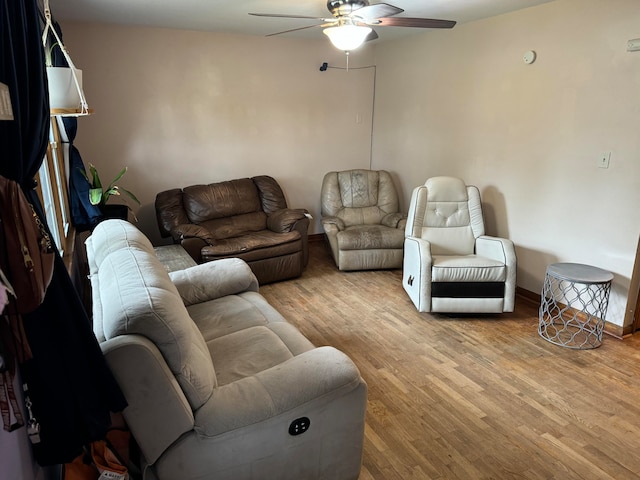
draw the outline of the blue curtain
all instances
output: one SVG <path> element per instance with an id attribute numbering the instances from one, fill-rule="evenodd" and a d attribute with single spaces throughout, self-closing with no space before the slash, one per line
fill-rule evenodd
<path id="1" fill-rule="evenodd" d="M 104 438 L 110 423 L 109 411 L 120 411 L 126 406 L 126 402 L 105 361 L 91 328 L 90 321 L 74 288 L 61 258 L 57 256 L 52 280 L 43 303 L 35 312 L 23 316 L 24 329 L 33 357 L 20 365 L 20 371 L 29 388 L 29 394 L 33 404 L 32 410 L 41 427 L 41 442 L 32 446 L 36 460 L 42 466 L 70 462 L 81 450 L 82 446 L 94 440 Z M 47 147 L 49 124 L 49 105 L 43 49 L 41 43 L 42 28 L 37 0 L 0 0 L 0 82 L 9 85 L 14 121 L 0 121 L 0 174 L 19 183 L 38 212 L 43 213 L 35 190 L 33 178 L 42 162 Z"/>

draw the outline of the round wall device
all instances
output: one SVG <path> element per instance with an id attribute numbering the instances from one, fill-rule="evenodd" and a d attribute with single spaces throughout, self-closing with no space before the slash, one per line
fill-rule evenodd
<path id="1" fill-rule="evenodd" d="M 528 51 L 524 54 L 523 59 L 526 64 L 530 64 L 534 62 L 536 58 L 536 54 L 535 51 L 531 50 L 529 51 Z"/>

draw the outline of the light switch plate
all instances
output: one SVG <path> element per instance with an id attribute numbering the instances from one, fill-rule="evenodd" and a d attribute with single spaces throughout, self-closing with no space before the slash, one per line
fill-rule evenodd
<path id="1" fill-rule="evenodd" d="M 599 157 L 598 160 L 598 167 L 601 168 L 605 169 L 609 168 L 609 167 L 611 152 L 602 152 Z"/>

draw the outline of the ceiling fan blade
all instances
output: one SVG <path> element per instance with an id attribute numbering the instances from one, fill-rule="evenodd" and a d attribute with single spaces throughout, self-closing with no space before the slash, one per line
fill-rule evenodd
<path id="1" fill-rule="evenodd" d="M 404 12 L 404 10 L 389 4 L 383 3 L 373 5 L 365 6 L 354 11 L 349 16 L 360 17 L 364 19 L 376 19 L 386 17 L 388 17 Z"/>
<path id="2" fill-rule="evenodd" d="M 274 33 L 265 35 L 268 37 L 296 31 L 304 30 L 306 29 L 318 27 L 330 26 L 334 25 L 331 23 L 329 24 L 319 24 L 301 27 L 287 30 Z"/>
<path id="3" fill-rule="evenodd" d="M 365 39 L 364 42 L 368 42 L 376 39 L 379 38 L 379 37 L 376 31 L 372 29 Z"/>
<path id="4" fill-rule="evenodd" d="M 380 18 L 379 26 L 415 27 L 420 28 L 454 28 L 456 21 L 433 19 L 401 17 L 393 17 L 391 18 Z"/>
<path id="5" fill-rule="evenodd" d="M 321 17 L 317 17 L 297 15 L 279 14 L 256 13 L 249 13 L 249 15 L 263 17 L 289 18 L 306 19 L 320 20 L 324 21 L 328 21 L 331 19 L 326 19 Z"/>

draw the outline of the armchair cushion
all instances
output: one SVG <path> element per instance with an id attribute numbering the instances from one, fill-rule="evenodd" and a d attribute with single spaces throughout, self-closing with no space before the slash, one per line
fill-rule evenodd
<path id="1" fill-rule="evenodd" d="M 443 255 L 433 256 L 432 275 L 432 282 L 504 282 L 506 279 L 506 268 L 504 263 L 487 258 L 475 255 L 467 256 Z"/>
<path id="2" fill-rule="evenodd" d="M 337 234 L 341 250 L 387 249 L 392 249 L 403 243 L 404 239 L 404 233 L 402 229 L 390 228 L 383 225 L 361 225 L 349 227 Z"/>

